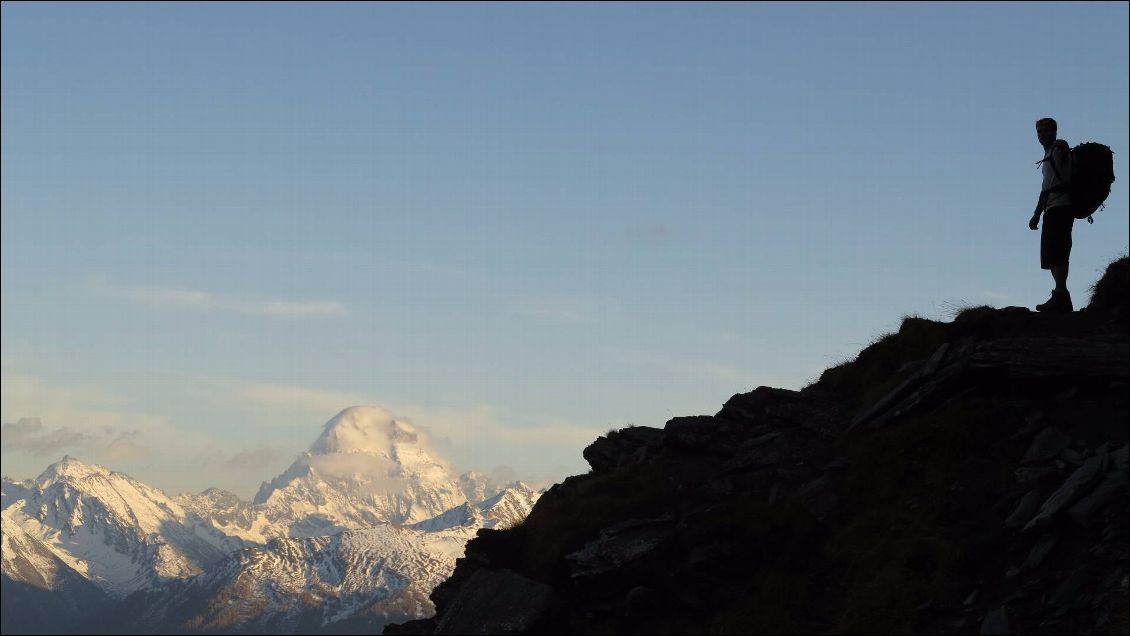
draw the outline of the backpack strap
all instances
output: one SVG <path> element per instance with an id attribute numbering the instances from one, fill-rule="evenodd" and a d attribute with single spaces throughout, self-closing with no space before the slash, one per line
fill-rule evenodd
<path id="1" fill-rule="evenodd" d="M 1059 144 L 1059 139 L 1054 143 L 1048 158 L 1041 160 L 1039 163 L 1049 162 L 1053 169 L 1053 171 L 1059 184 L 1048 189 L 1043 193 L 1050 193 L 1054 191 L 1068 187 L 1068 183 L 1064 181 L 1058 170 L 1054 156 L 1055 146 Z M 1089 224 L 1094 224 L 1093 215 L 1092 214 L 1085 218 Z M 1070 147 L 1068 151 L 1070 154 Z"/>
<path id="2" fill-rule="evenodd" d="M 1067 187 L 1067 183 L 1062 177 L 1058 170 L 1054 156 L 1056 146 L 1060 143 L 1060 139 L 1053 143 L 1048 158 L 1044 159 L 1039 162 L 1041 164 L 1047 162 L 1052 166 L 1056 178 L 1059 183 L 1055 186 L 1053 186 L 1046 191 L 1050 193 Z M 1070 154 L 1070 149 L 1068 151 Z"/>

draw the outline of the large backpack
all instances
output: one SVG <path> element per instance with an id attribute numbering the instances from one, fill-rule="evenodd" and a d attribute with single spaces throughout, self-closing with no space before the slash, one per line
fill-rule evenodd
<path id="1" fill-rule="evenodd" d="M 1086 142 L 1071 149 L 1072 179 L 1066 183 L 1065 188 L 1072 198 L 1075 219 L 1087 219 L 1089 223 L 1093 223 L 1092 215 L 1100 209 L 1105 208 L 1104 203 L 1108 196 L 1115 178 L 1113 171 L 1113 153 L 1109 147 L 1098 143 Z M 1051 161 L 1052 166 L 1061 181 L 1055 162 Z"/>

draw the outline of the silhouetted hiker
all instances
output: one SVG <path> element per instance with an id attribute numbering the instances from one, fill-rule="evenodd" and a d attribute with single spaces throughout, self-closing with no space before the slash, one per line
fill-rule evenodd
<path id="1" fill-rule="evenodd" d="M 1038 312 L 1071 312 L 1074 308 L 1066 285 L 1072 241 L 1071 234 L 1075 217 L 1070 193 L 1066 190 L 1067 182 L 1072 178 L 1071 149 L 1067 142 L 1057 138 L 1057 122 L 1051 118 L 1042 118 L 1035 123 L 1039 142 L 1045 149 L 1044 158 L 1038 163 L 1042 169 L 1042 186 L 1037 206 L 1028 226 L 1033 230 L 1038 229 L 1041 213 L 1044 217 L 1040 248 L 1041 269 L 1050 270 L 1056 285 L 1048 301 L 1036 306 Z"/>

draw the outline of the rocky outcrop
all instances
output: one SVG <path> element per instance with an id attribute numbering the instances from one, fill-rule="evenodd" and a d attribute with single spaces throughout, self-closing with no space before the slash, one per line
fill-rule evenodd
<path id="1" fill-rule="evenodd" d="M 543 622 L 555 600 L 553 589 L 549 586 L 527 578 L 505 569 L 498 571 L 487 569 L 479 569 L 451 600 L 443 617 L 436 623 L 435 634 L 516 634 L 525 633 L 539 627 L 544 631 L 551 627 Z"/>
<path id="2" fill-rule="evenodd" d="M 661 428 L 633 427 L 608 433 L 583 451 L 593 470 L 547 490 L 524 523 L 506 531 L 480 530 L 450 579 L 435 589 L 436 618 L 389 627 L 385 633 L 650 633 L 862 631 L 944 633 L 1126 633 L 1128 572 L 1127 381 L 1130 370 L 1126 261 L 1122 258 L 1096 286 L 1095 303 L 1074 315 L 1042 315 L 1020 308 L 966 310 L 949 324 L 915 318 L 799 392 L 765 387 L 733 396 L 715 415 L 676 417 Z"/>

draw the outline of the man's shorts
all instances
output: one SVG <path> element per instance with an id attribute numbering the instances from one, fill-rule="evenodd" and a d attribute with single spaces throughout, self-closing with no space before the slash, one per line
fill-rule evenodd
<path id="1" fill-rule="evenodd" d="M 1074 220 L 1074 215 L 1071 207 L 1055 207 L 1048 210 L 1044 213 L 1040 252 L 1041 268 L 1047 270 L 1056 267 L 1068 265 L 1072 242 L 1071 234 Z"/>

